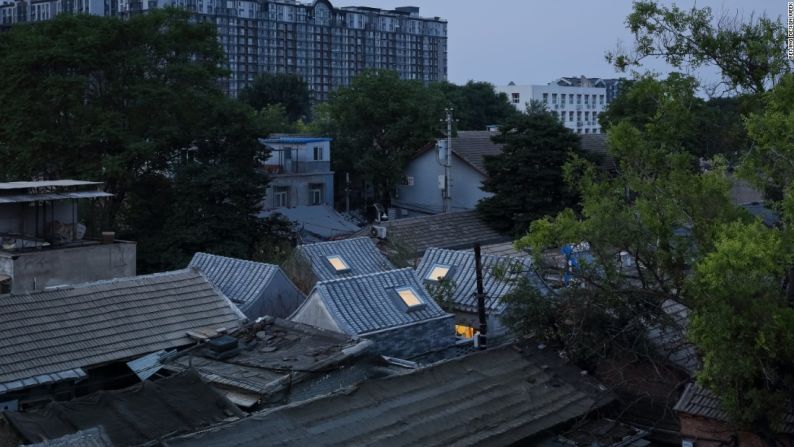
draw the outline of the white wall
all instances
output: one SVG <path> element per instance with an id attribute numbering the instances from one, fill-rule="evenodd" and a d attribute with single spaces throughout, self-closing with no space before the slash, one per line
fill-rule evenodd
<path id="1" fill-rule="evenodd" d="M 568 87 L 551 84 L 549 85 L 524 85 L 502 86 L 494 87 L 497 93 L 506 93 L 512 104 L 519 110 L 523 112 L 530 100 L 545 102 L 547 109 L 558 114 L 564 112 L 565 116 L 563 122 L 565 126 L 577 133 L 602 133 L 596 117 L 606 109 L 606 88 L 600 87 Z M 517 103 L 513 94 L 519 95 Z M 562 95 L 566 95 L 564 103 L 561 99 Z M 585 105 L 585 95 L 588 100 Z M 577 102 L 581 96 L 581 103 Z M 570 101 L 573 94 L 573 103 Z"/>

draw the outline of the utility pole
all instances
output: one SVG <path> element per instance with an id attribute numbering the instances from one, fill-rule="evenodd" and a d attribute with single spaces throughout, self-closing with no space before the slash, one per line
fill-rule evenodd
<path id="1" fill-rule="evenodd" d="M 444 168 L 444 184 L 443 207 L 443 212 L 446 213 L 450 212 L 450 205 L 451 199 L 450 194 L 451 180 L 452 146 L 452 138 L 453 108 L 445 108 L 446 115 L 447 131 L 447 141 Z"/>
<path id="2" fill-rule="evenodd" d="M 345 179 L 346 177 L 345 190 L 345 201 L 346 205 L 345 210 L 346 210 L 346 214 L 349 215 L 350 211 L 350 179 L 349 172 L 346 172 Z"/>
<path id="3" fill-rule="evenodd" d="M 481 257 L 481 246 L 479 242 L 474 244 L 475 269 L 476 277 L 476 292 L 479 326 L 479 333 L 475 335 L 478 337 L 478 342 L 477 346 L 482 350 L 486 349 L 487 345 L 487 317 L 485 309 L 485 295 L 483 281 L 483 275 Z"/>

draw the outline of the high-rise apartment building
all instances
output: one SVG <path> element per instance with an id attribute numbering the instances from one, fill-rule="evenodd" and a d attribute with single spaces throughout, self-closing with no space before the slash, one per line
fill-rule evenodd
<path id="1" fill-rule="evenodd" d="M 229 78 L 221 81 L 229 94 L 235 95 L 260 73 L 294 73 L 306 80 L 316 100 L 326 99 L 329 93 L 339 86 L 348 85 L 355 75 L 368 68 L 396 70 L 403 79 L 413 79 L 426 82 L 447 80 L 447 23 L 444 19 L 420 17 L 418 7 L 402 7 L 391 10 L 363 7 L 335 7 L 327 0 L 316 0 L 306 4 L 293 0 L 84 0 L 0 0 L 0 25 L 47 20 L 60 12 L 83 13 L 102 15 L 123 15 L 141 13 L 151 9 L 168 6 L 180 7 L 194 14 L 195 19 L 216 24 L 219 38 L 228 58 Z"/>
<path id="2" fill-rule="evenodd" d="M 620 92 L 624 79 L 616 79 L 588 78 L 582 77 L 564 77 L 545 85 L 516 85 L 512 83 L 506 86 L 500 86 L 495 88 L 498 93 L 506 93 L 511 103 L 519 110 L 524 111 L 531 100 L 539 101 L 567 127 L 577 133 L 602 133 L 598 119 L 599 115 L 605 110 L 607 106 Z"/>

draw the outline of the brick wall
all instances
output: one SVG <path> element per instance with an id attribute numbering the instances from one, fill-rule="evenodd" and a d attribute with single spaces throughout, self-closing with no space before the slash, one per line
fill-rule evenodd
<path id="1" fill-rule="evenodd" d="M 379 354 L 407 359 L 432 351 L 445 348 L 454 344 L 456 340 L 454 329 L 454 317 L 450 315 L 443 318 L 430 320 L 409 326 L 400 327 L 361 336 L 376 343 L 375 348 Z"/>

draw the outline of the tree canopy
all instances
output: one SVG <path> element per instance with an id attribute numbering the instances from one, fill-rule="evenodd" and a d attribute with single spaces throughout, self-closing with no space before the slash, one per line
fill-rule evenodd
<path id="1" fill-rule="evenodd" d="M 487 222 L 498 230 L 523 234 L 528 228 L 531 221 L 575 205 L 577 197 L 566 185 L 563 174 L 563 166 L 572 155 L 580 154 L 580 138 L 564 126 L 550 112 L 529 110 L 526 114 L 513 115 L 500 129 L 500 133 L 492 138 L 495 142 L 505 144 L 501 154 L 485 156 L 485 167 L 488 175 L 482 186 L 482 190 L 494 194 L 478 202 L 478 210 Z"/>
<path id="2" fill-rule="evenodd" d="M 139 241 L 139 272 L 183 266 L 195 250 L 206 250 L 244 257 L 250 254 L 249 242 L 259 232 L 253 216 L 267 180 L 253 171 L 259 154 L 260 121 L 250 107 L 226 96 L 217 88 L 217 79 L 226 74 L 221 68 L 224 57 L 211 24 L 191 22 L 187 13 L 168 9 L 122 19 L 81 15 L 59 15 L 52 20 L 34 24 L 16 26 L 0 35 L 0 157 L 4 161 L 1 175 L 6 181 L 36 178 L 81 178 L 105 181 L 107 190 L 115 195 L 102 211 L 101 228 L 116 228 L 120 236 Z"/>
<path id="3" fill-rule="evenodd" d="M 496 93 L 492 84 L 485 82 L 468 81 L 465 85 L 458 85 L 445 81 L 431 84 L 430 89 L 438 92 L 442 95 L 446 107 L 454 108 L 455 130 L 485 130 L 488 125 L 502 125 L 519 112 L 513 107 L 505 93 Z"/>
<path id="4" fill-rule="evenodd" d="M 437 136 L 443 114 L 441 97 L 417 81 L 401 80 L 396 72 L 380 70 L 366 71 L 354 78 L 349 87 L 343 87 L 333 93 L 326 107 L 320 110 L 320 119 L 334 140 L 334 171 L 338 173 L 350 172 L 354 179 L 369 182 L 375 187 L 375 196 L 380 198 L 386 207 L 390 206 L 391 191 L 402 177 L 404 166 L 414 153 Z"/>
<path id="5" fill-rule="evenodd" d="M 259 112 L 269 106 L 281 106 L 290 122 L 295 122 L 301 119 L 307 120 L 311 113 L 311 99 L 308 85 L 299 75 L 278 73 L 279 74 L 264 73 L 257 76 L 251 85 L 241 90 L 239 94 L 239 99 Z"/>
<path id="6" fill-rule="evenodd" d="M 713 94 L 720 90 L 731 92 L 762 93 L 778 82 L 783 75 L 791 71 L 792 66 L 786 55 L 786 28 L 779 20 L 765 17 L 751 17 L 744 22 L 739 16 L 723 15 L 717 19 L 709 7 L 685 10 L 676 6 L 666 7 L 653 0 L 642 0 L 634 3 L 632 12 L 626 20 L 627 27 L 634 36 L 633 48 L 614 51 L 607 54 L 607 59 L 620 70 L 639 66 L 644 59 L 651 57 L 659 57 L 677 69 L 713 66 L 719 68 L 722 78 L 720 84 L 711 88 Z"/>

